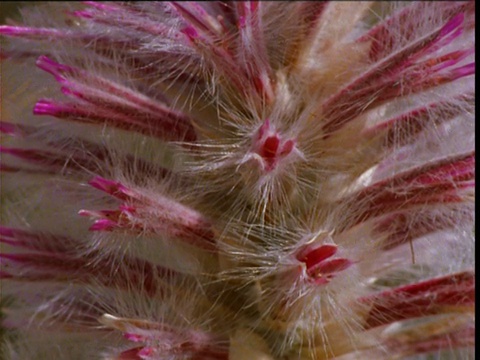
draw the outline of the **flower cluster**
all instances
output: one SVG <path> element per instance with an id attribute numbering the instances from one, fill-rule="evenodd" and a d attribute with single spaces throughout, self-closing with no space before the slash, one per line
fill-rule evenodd
<path id="1" fill-rule="evenodd" d="M 474 111 L 474 54 L 475 2 L 266 1 L 162 2 L 72 2 L 45 4 L 22 9 L 23 21 L 0 26 L 2 41 L 2 111 L 1 128 L 2 219 L 0 228 L 2 355 L 10 359 L 105 359 L 128 360 L 187 359 L 205 360 L 392 359 L 443 354 L 469 358 L 474 356 Z"/>

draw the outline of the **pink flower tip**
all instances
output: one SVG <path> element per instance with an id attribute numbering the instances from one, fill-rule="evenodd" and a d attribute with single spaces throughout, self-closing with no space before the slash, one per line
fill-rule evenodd
<path id="1" fill-rule="evenodd" d="M 296 257 L 297 259 L 305 264 L 306 272 L 309 276 L 309 280 L 318 285 L 328 284 L 338 272 L 345 270 L 355 263 L 355 262 L 345 258 L 332 258 L 338 251 L 338 247 L 334 244 L 324 244 L 317 247 L 308 246 L 299 252 Z"/>
<path id="2" fill-rule="evenodd" d="M 337 253 L 337 246 L 334 244 L 325 244 L 315 248 L 311 247 L 304 248 L 297 256 L 298 260 L 305 263 L 307 268 L 308 269 L 323 261 L 328 258 L 329 258 Z"/>
<path id="3" fill-rule="evenodd" d="M 129 333 L 125 333 L 124 336 L 124 338 L 130 341 L 135 342 L 141 342 L 145 340 L 143 336 L 137 334 Z"/>
<path id="4" fill-rule="evenodd" d="M 275 128 L 271 126 L 269 119 L 266 119 L 265 121 L 254 136 L 252 141 L 251 150 L 247 158 L 253 157 L 260 161 L 263 169 L 268 172 L 276 168 L 279 163 L 293 152 L 303 157 L 301 153 L 296 147 L 296 141 L 293 139 L 285 139 Z"/>
<path id="5" fill-rule="evenodd" d="M 65 80 L 64 74 L 73 73 L 76 71 L 72 67 L 59 63 L 51 59 L 46 56 L 42 55 L 36 61 L 36 66 L 42 70 L 43 70 L 54 76 L 55 80 L 61 83 L 63 83 Z"/>
<path id="6" fill-rule="evenodd" d="M 152 356 L 155 352 L 153 347 L 145 347 L 137 353 L 142 358 L 148 358 Z"/>
<path id="7" fill-rule="evenodd" d="M 26 29 L 23 27 L 14 26 L 4 25 L 0 25 L 0 35 L 13 36 L 20 35 L 24 34 Z"/>
<path id="8" fill-rule="evenodd" d="M 106 219 L 97 219 L 91 227 L 90 225 L 89 231 L 112 231 L 117 225 L 116 223 L 110 220 Z"/>
<path id="9" fill-rule="evenodd" d="M 36 115 L 52 115 L 54 116 L 59 113 L 61 109 L 54 102 L 44 99 L 40 99 L 35 105 L 33 110 L 33 114 Z"/>
<path id="10" fill-rule="evenodd" d="M 199 35 L 196 29 L 191 26 L 188 26 L 181 30 L 181 32 L 187 36 L 190 40 L 197 39 L 199 38 Z"/>

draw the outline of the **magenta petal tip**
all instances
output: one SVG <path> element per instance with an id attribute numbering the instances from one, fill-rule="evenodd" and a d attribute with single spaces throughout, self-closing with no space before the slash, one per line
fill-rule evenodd
<path id="1" fill-rule="evenodd" d="M 117 225 L 116 223 L 111 221 L 107 219 L 98 219 L 100 220 L 96 220 L 92 226 L 90 226 L 89 231 L 110 231 L 114 229 Z"/>

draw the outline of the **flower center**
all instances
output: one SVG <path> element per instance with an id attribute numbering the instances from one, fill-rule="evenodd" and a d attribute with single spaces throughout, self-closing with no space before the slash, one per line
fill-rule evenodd
<path id="1" fill-rule="evenodd" d="M 246 160 L 250 160 L 252 158 L 258 161 L 264 171 L 269 172 L 275 169 L 281 161 L 293 153 L 297 153 L 301 156 L 301 152 L 296 147 L 295 139 L 286 139 L 271 125 L 269 120 L 267 119 L 254 136 L 252 142 L 251 148 L 247 156 Z"/>
<path id="2" fill-rule="evenodd" d="M 337 252 L 338 250 L 337 246 L 333 244 L 325 244 L 318 247 L 308 247 L 299 252 L 296 257 L 296 259 L 304 263 L 306 268 L 306 274 L 308 275 L 308 279 L 316 284 L 320 285 L 327 284 L 335 277 L 338 272 L 345 270 L 355 263 L 347 258 L 336 257 L 332 258 Z"/>

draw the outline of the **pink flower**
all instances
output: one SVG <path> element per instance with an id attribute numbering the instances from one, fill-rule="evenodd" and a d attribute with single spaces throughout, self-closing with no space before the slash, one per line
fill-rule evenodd
<path id="1" fill-rule="evenodd" d="M 436 354 L 468 358 L 474 355 L 474 124 L 474 2 L 299 2 L 110 2 L 58 3 L 23 9 L 23 22 L 0 26 L 2 38 L 2 200 L 1 253 L 3 357 L 14 359 L 233 359 L 395 359 Z"/>

